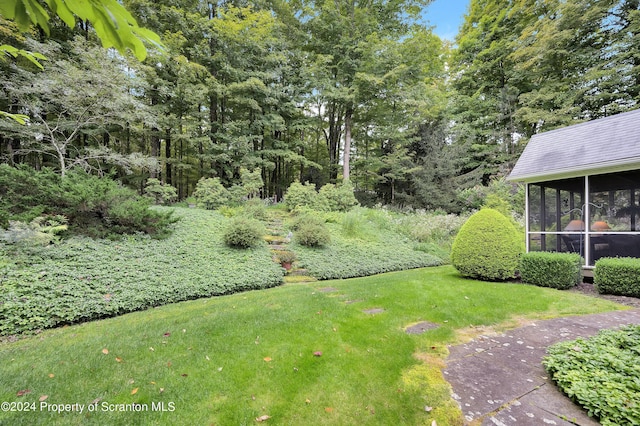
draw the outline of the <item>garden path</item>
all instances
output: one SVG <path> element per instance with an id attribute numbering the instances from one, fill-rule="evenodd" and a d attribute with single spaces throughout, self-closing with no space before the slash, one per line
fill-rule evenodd
<path id="1" fill-rule="evenodd" d="M 595 335 L 599 330 L 614 328 L 629 324 L 640 324 L 640 308 L 590 315 L 558 318 L 550 320 L 537 321 L 529 325 L 496 335 L 483 335 L 467 343 L 451 347 L 446 367 L 443 372 L 446 380 L 451 384 L 454 398 L 460 406 L 467 424 L 482 425 L 551 425 L 564 426 L 577 425 L 586 426 L 599 424 L 561 392 L 550 379 L 541 363 L 547 347 L 557 342 Z"/>
<path id="2" fill-rule="evenodd" d="M 292 233 L 285 228 L 285 213 L 278 211 L 270 211 L 267 226 L 267 234 L 264 239 L 268 243 L 273 255 L 274 262 L 279 263 L 278 252 L 285 251 L 293 251 L 288 247 L 292 237 Z M 296 283 L 317 281 L 315 277 L 309 276 L 308 272 L 305 268 L 300 268 L 297 262 L 293 262 L 292 268 L 288 270 L 284 279 L 284 283 Z"/>

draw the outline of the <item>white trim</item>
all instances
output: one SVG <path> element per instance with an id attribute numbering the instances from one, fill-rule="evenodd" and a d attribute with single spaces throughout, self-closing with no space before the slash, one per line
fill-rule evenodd
<path id="1" fill-rule="evenodd" d="M 529 216 L 530 211 L 529 188 L 528 182 L 525 186 L 525 251 L 528 253 L 530 250 L 530 214 Z"/>
<path id="2" fill-rule="evenodd" d="M 515 181 L 531 183 L 543 182 L 587 176 L 585 173 L 589 173 L 589 175 L 596 175 L 636 170 L 640 169 L 640 158 L 634 157 L 633 158 L 592 164 L 579 166 L 571 167 L 549 171 L 542 174 L 531 174 L 516 176 L 509 175 L 506 179 L 508 181 Z"/>

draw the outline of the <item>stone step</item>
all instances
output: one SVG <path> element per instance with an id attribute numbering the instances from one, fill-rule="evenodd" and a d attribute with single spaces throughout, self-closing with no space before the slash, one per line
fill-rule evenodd
<path id="1" fill-rule="evenodd" d="M 277 244 L 269 244 L 269 248 L 273 251 L 282 251 L 287 249 L 286 246 L 287 245 Z"/>
<path id="2" fill-rule="evenodd" d="M 307 276 L 309 273 L 309 271 L 305 269 L 301 268 L 295 268 L 288 271 L 288 275 L 293 276 Z"/>
<path id="3" fill-rule="evenodd" d="M 285 276 L 283 280 L 285 284 L 306 283 L 313 282 L 317 281 L 317 279 L 313 277 L 309 276 L 297 275 L 287 275 L 289 276 Z"/>

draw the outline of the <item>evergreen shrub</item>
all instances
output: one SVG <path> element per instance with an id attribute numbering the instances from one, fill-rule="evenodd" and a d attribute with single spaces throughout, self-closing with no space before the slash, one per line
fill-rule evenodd
<path id="1" fill-rule="evenodd" d="M 193 194 L 197 201 L 199 207 L 203 207 L 209 210 L 214 210 L 219 208 L 228 203 L 231 198 L 229 192 L 222 184 L 219 178 L 201 178 L 196 185 L 196 188 Z"/>
<path id="2" fill-rule="evenodd" d="M 315 186 L 307 182 L 303 185 L 298 181 L 294 181 L 289 187 L 286 192 L 284 198 L 285 206 L 286 204 L 288 210 L 292 211 L 302 207 L 303 208 L 317 209 L 318 205 L 318 194 L 315 189 Z"/>
<path id="3" fill-rule="evenodd" d="M 241 248 L 243 249 L 255 247 L 259 245 L 266 231 L 264 225 L 259 221 L 255 219 L 243 217 L 237 217 L 232 220 L 227 228 L 224 232 L 223 238 L 226 245 L 233 248 Z"/>
<path id="4" fill-rule="evenodd" d="M 599 293 L 606 294 L 621 295 L 635 297 L 640 297 L 640 259 L 634 258 L 602 258 L 595 262 L 594 279 L 594 285 Z"/>
<path id="5" fill-rule="evenodd" d="M 485 280 L 506 280 L 514 277 L 519 264 L 519 259 L 523 249 L 523 243 L 520 235 L 514 227 L 510 220 L 494 209 L 485 208 L 473 214 L 461 228 L 452 245 L 451 260 L 454 267 L 464 276 Z"/>
<path id="6" fill-rule="evenodd" d="M 579 254 L 573 253 L 541 252 L 531 252 L 522 254 L 520 262 L 520 275 L 523 282 L 540 286 L 549 287 L 559 289 L 567 289 L 573 287 L 581 281 L 582 277 L 582 269 L 583 259 Z"/>
<path id="7" fill-rule="evenodd" d="M 321 200 L 324 200 L 329 211 L 339 211 L 344 212 L 359 204 L 355 196 L 353 187 L 350 182 L 346 181 L 339 185 L 327 184 L 321 187 L 318 195 Z"/>
<path id="8" fill-rule="evenodd" d="M 331 239 L 330 232 L 324 223 L 319 221 L 308 221 L 310 222 L 301 223 L 297 228 L 295 235 L 296 242 L 304 246 L 311 247 L 321 247 L 329 244 Z"/>
<path id="9" fill-rule="evenodd" d="M 134 191 L 109 178 L 90 175 L 80 170 L 69 171 L 64 178 L 47 169 L 38 171 L 24 164 L 14 168 L 5 164 L 0 166 L 0 226 L 7 228 L 10 220 L 28 224 L 38 217 L 45 217 L 61 215 L 68 219 L 68 229 L 70 234 L 79 234 L 95 237 L 105 237 L 118 234 L 131 234 L 142 232 L 157 236 L 166 236 L 170 231 L 170 225 L 177 222 L 170 211 L 161 212 L 149 208 L 152 202 L 149 198 L 140 196 Z"/>

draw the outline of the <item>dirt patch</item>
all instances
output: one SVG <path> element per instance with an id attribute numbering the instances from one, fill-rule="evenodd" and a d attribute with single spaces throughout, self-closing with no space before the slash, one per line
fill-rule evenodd
<path id="1" fill-rule="evenodd" d="M 413 334 L 415 335 L 422 334 L 425 332 L 439 327 L 439 325 L 434 323 L 424 321 L 410 326 L 404 329 L 407 334 Z"/>
<path id="2" fill-rule="evenodd" d="M 384 309 L 380 308 L 375 308 L 371 309 L 365 310 L 362 312 L 369 314 L 378 314 L 384 312 Z"/>

